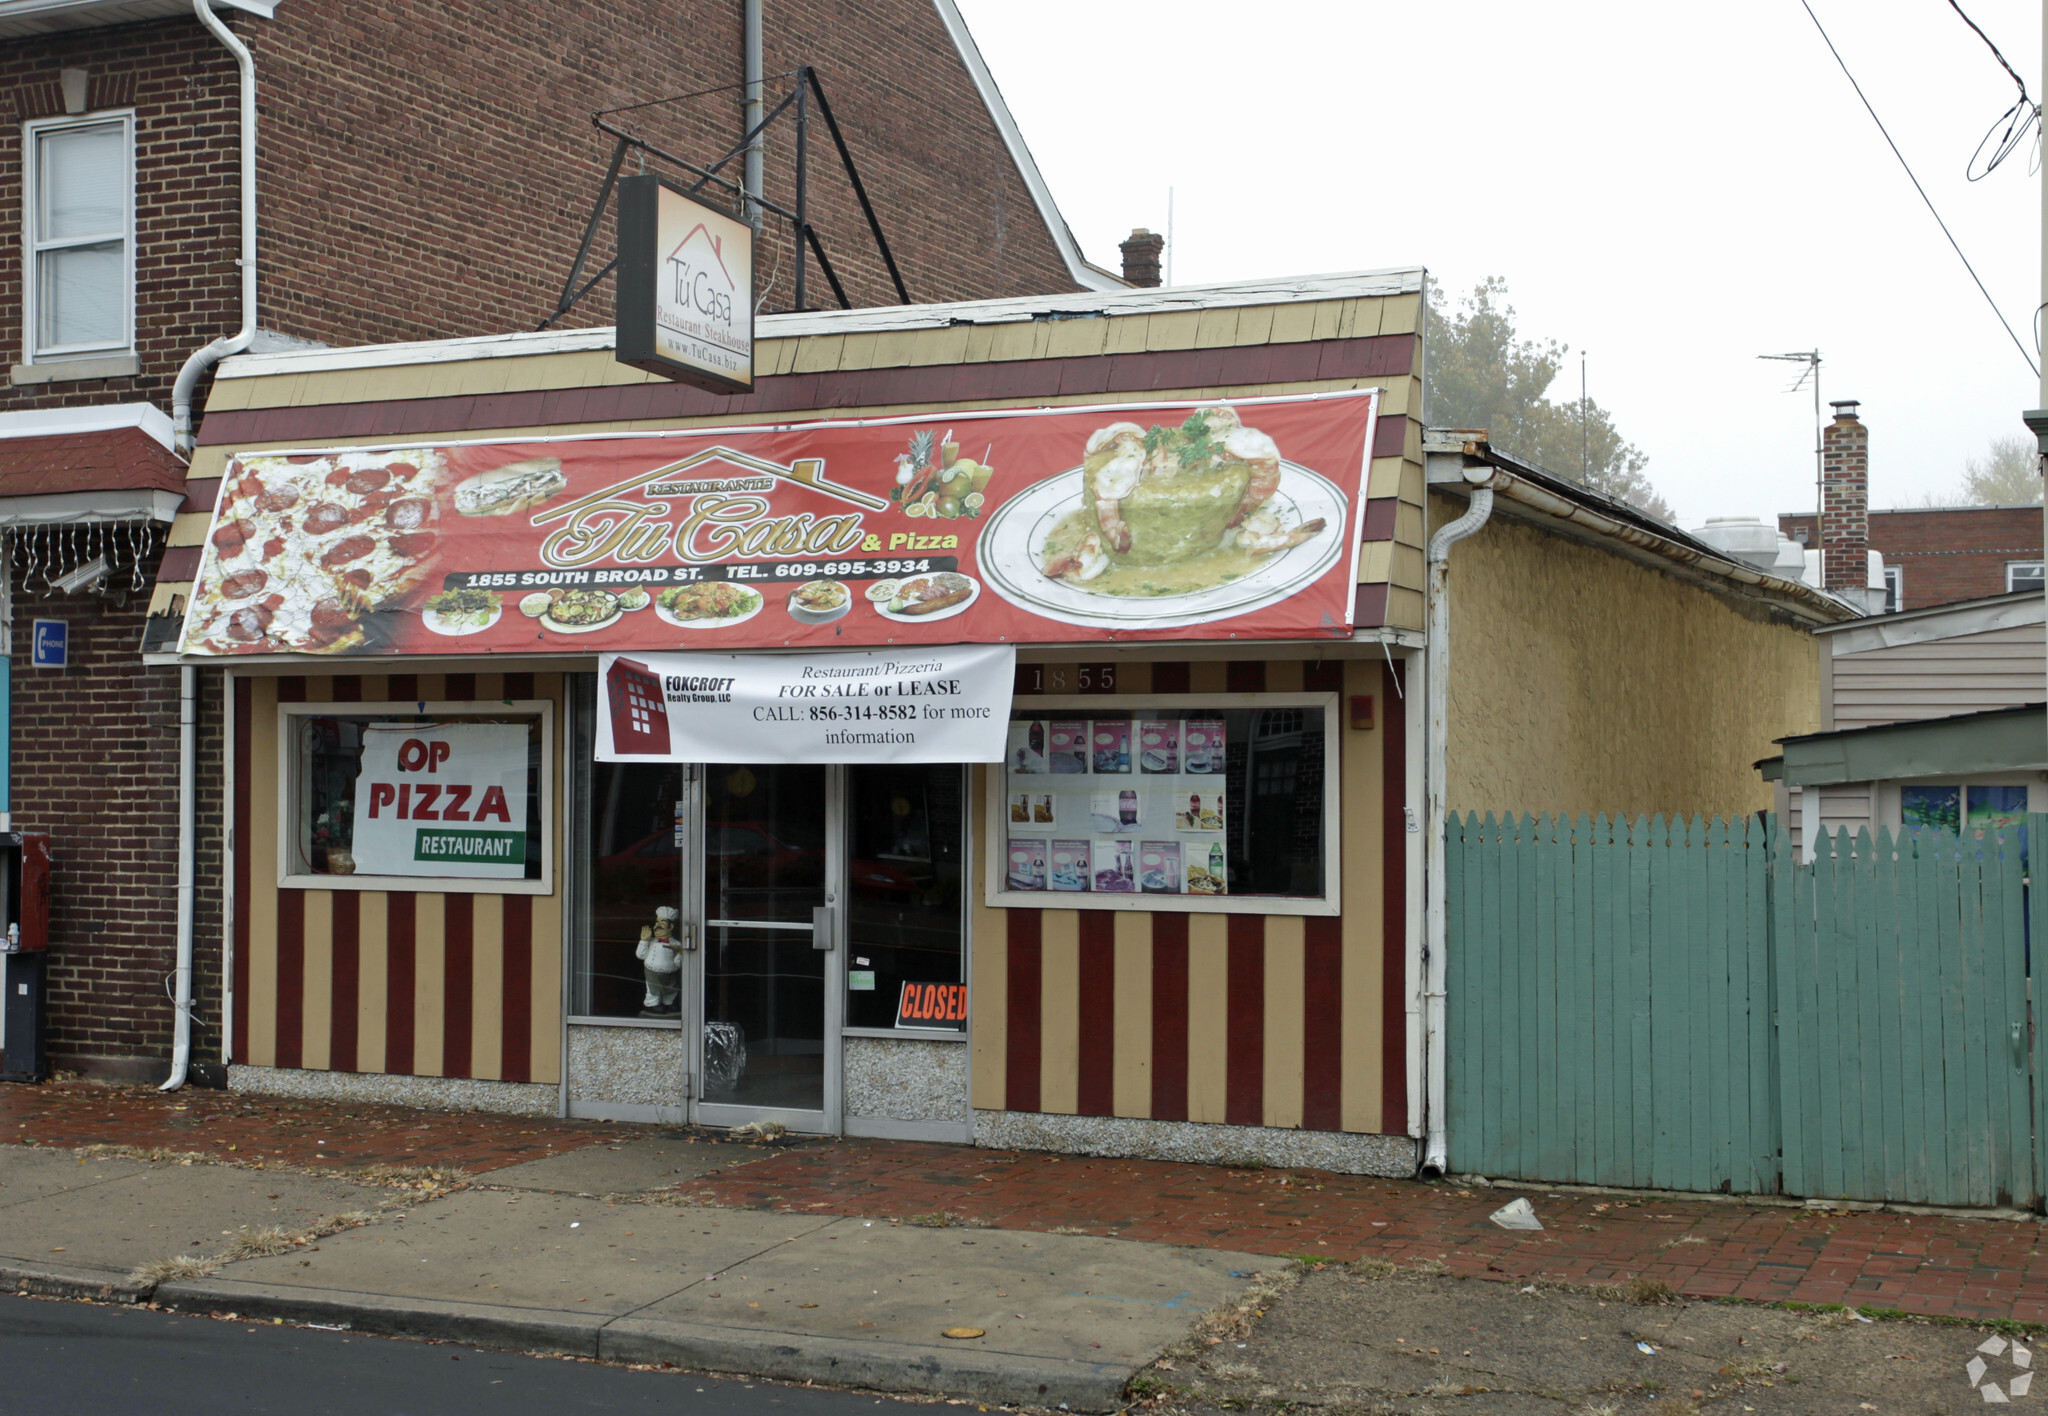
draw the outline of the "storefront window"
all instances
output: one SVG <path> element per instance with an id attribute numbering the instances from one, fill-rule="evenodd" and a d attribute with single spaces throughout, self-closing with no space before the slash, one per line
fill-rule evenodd
<path id="1" fill-rule="evenodd" d="M 1268 707 L 1161 698 L 1114 708 L 1098 700 L 1057 700 L 1013 713 L 995 820 L 999 903 L 1023 904 L 1065 895 L 1078 907 L 1189 908 L 1196 902 L 1254 898 L 1334 902 L 1334 747 L 1328 695 L 1272 695 Z"/>
<path id="2" fill-rule="evenodd" d="M 847 957 L 847 1024 L 853 1027 L 892 1028 L 905 984 L 963 983 L 962 961 L 965 774 L 960 767 L 945 765 L 851 766 L 848 789 L 850 898 Z"/>
<path id="3" fill-rule="evenodd" d="M 288 754 L 285 855 L 280 882 L 293 887 L 376 888 L 531 892 L 548 888 L 546 713 L 396 715 L 373 712 L 349 713 L 308 705 L 287 705 L 281 718 Z"/>

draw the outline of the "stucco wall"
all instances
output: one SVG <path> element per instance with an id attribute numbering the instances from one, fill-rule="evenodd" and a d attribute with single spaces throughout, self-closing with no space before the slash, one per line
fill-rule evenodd
<path id="1" fill-rule="evenodd" d="M 1810 632 L 1613 554 L 1497 513 L 1491 523 L 1451 553 L 1447 806 L 1453 810 L 1738 814 L 1771 807 L 1771 791 L 1751 764 L 1778 751 L 1772 739 L 1819 729 L 1818 654 Z M 1432 526 L 1461 513 L 1463 502 L 1432 494 Z"/>

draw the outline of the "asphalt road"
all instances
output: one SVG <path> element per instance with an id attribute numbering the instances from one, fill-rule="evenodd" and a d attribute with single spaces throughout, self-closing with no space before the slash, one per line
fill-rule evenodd
<path id="1" fill-rule="evenodd" d="M 639 1371 L 568 1360 L 526 1357 L 453 1344 L 433 1344 L 118 1307 L 7 1296 L 0 1299 L 0 1412 L 61 1416 L 99 1416 L 111 1412 L 148 1412 L 156 1416 L 217 1416 L 221 1413 L 288 1413 L 292 1416 L 528 1416 L 566 1416 L 579 1412 L 686 1414 L 690 1416 L 877 1416 L 876 1408 L 901 1409 L 904 1404 L 856 1394 L 717 1379 L 688 1373 Z"/>

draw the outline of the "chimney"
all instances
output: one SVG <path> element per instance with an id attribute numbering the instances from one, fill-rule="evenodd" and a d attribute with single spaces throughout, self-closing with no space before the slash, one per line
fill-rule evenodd
<path id="1" fill-rule="evenodd" d="M 1144 228 L 1135 228 L 1129 238 L 1120 244 L 1124 278 L 1130 285 L 1146 288 L 1161 286 L 1161 255 L 1165 243 L 1163 237 Z"/>
<path id="2" fill-rule="evenodd" d="M 1823 432 L 1820 546 L 1822 554 L 1823 588 L 1861 600 L 1868 578 L 1868 430 L 1858 416 L 1858 400 L 1830 401 L 1836 416 Z"/>

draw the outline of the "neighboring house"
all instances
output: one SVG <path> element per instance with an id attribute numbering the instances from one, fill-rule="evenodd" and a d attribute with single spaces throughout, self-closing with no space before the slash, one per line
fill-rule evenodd
<path id="1" fill-rule="evenodd" d="M 478 477 L 548 463 L 569 500 L 497 524 L 491 568 L 448 551 L 428 583 L 487 587 L 469 625 L 437 628 L 408 600 L 341 653 L 293 640 L 185 639 L 189 662 L 226 671 L 233 859 L 205 888 L 233 925 L 203 934 L 199 1017 L 230 1039 L 234 1087 L 657 1122 L 778 1120 L 794 1129 L 1409 1174 L 1442 1114 L 1441 913 L 1425 851 L 1446 810 L 1750 813 L 1770 797 L 1746 767 L 1789 722 L 1819 726 L 1811 629 L 1855 614 L 1841 599 L 1741 563 L 1678 529 L 1421 419 L 1424 271 L 1399 271 L 763 318 L 753 393 L 715 396 L 621 367 L 605 329 L 252 356 L 226 364 L 190 472 L 199 508 L 230 478 L 235 507 L 337 455 Z M 788 673 L 795 703 L 862 673 L 851 647 L 897 655 L 1016 644 L 1008 744 L 972 761 L 805 760 L 792 718 L 759 715 L 742 763 L 665 759 L 701 732 L 689 707 L 738 681 L 663 666 L 677 648 L 717 649 L 733 674 Z M 523 874 L 463 880 L 428 863 L 379 879 L 356 875 L 364 832 L 347 841 L 352 746 L 381 719 L 427 732 L 505 731 L 508 716 L 527 725 L 519 750 L 536 809 Z M 728 509 L 722 482 L 645 484 L 713 445 L 790 467 L 832 455 L 831 476 L 870 507 L 782 476 L 751 483 L 753 527 L 797 528 L 824 504 L 855 551 L 827 563 L 741 549 L 551 556 L 540 540 L 598 484 L 662 544 Z M 1110 564 L 1106 545 L 1059 540 L 1106 509 L 1082 493 L 1089 444 L 1129 459 L 1131 509 L 1202 525 L 1258 490 L 1260 513 L 1196 534 L 1164 570 Z M 153 605 L 167 624 L 232 625 L 242 536 L 193 509 L 181 515 Z M 564 575 L 658 572 L 669 599 L 596 601 L 584 624 L 550 624 Z M 660 980 L 648 933 L 679 910 L 680 979 Z M 1249 472 L 1223 499 L 1213 433 Z M 956 618 L 917 620 L 905 602 L 938 591 Z M 1094 575 L 1131 575 L 1125 595 L 1086 589 Z M 1257 565 L 1205 560 L 1263 549 Z"/>
<path id="2" fill-rule="evenodd" d="M 1882 575 L 1884 614 L 2043 589 L 2043 512 L 2040 506 L 1868 509 L 1868 432 L 1854 401 L 1833 403 L 1836 416 L 1824 429 L 1826 506 L 1818 531 L 1814 512 L 1781 513 L 1778 533 L 1812 552 L 1826 546 L 1831 559 L 1837 546 L 1852 556 L 1868 553 L 1873 576 Z"/>
<path id="3" fill-rule="evenodd" d="M 11 562 L 12 644 L 25 645 L 31 618 L 68 621 L 70 665 L 15 678 L 12 801 L 0 779 L 0 817 L 55 839 L 51 1048 L 58 1065 L 106 1075 L 160 1077 L 170 1040 L 179 674 L 137 666 L 147 596 L 185 480 L 173 388 L 187 370 L 193 422 L 202 425 L 213 366 L 194 352 L 248 324 L 250 353 L 531 329 L 554 310 L 610 157 L 612 138 L 591 128 L 593 113 L 698 92 L 614 117 L 666 151 L 707 166 L 742 138 L 746 2 L 611 0 L 574 6 L 216 0 L 204 23 L 190 0 L 0 0 L 0 96 L 17 124 L 0 150 L 0 210 L 20 224 L 0 250 L 0 324 L 12 351 L 0 397 L 0 523 Z M 820 0 L 767 4 L 762 47 L 771 105 L 798 65 L 814 65 L 914 302 L 1116 288 L 1122 283 L 1083 261 L 951 0 L 880 0 L 855 11 Z M 816 108 L 811 109 L 808 211 L 855 305 L 899 300 Z M 221 694 L 210 674 L 198 687 L 199 777 L 213 786 L 197 867 L 201 880 L 219 879 Z M 789 232 L 772 224 L 760 244 L 758 289 L 769 312 L 791 304 Z M 795 174 L 789 116 L 768 131 L 761 193 L 789 205 Z M 611 320 L 611 286 L 603 282 L 559 324 L 571 330 Z M 609 220 L 600 228 L 585 275 L 601 271 L 612 246 Z M 164 575 L 189 577 L 194 550 L 172 551 Z M 216 489 L 202 484 L 185 512 L 204 517 Z M 217 891 L 198 926 L 218 933 Z M 234 51 L 249 53 L 250 88 Z"/>
<path id="4" fill-rule="evenodd" d="M 1758 765 L 1776 786 L 1778 813 L 1803 844 L 1818 830 L 1911 824 L 1952 798 L 1958 812 L 2048 809 L 2038 761 L 2048 750 L 2040 731 L 2039 705 L 2048 694 L 2048 642 L 2042 594 L 2032 590 L 1815 629 L 1819 658 L 1820 732 L 1782 737 L 1785 753 Z M 2015 754 L 2003 744 L 2025 738 L 2027 722 L 2034 724 L 2030 749 Z"/>

